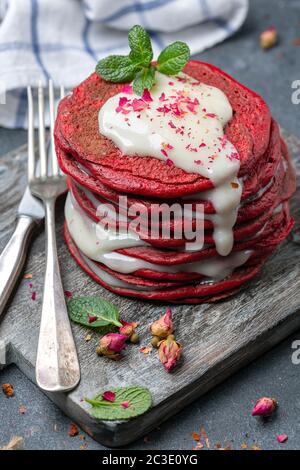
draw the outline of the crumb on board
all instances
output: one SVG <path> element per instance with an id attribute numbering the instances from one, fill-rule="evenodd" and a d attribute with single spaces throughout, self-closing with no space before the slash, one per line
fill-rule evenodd
<path id="1" fill-rule="evenodd" d="M 263 50 L 267 50 L 270 49 L 276 45 L 278 41 L 278 34 L 276 28 L 272 27 L 271 27 L 261 33 L 260 38 L 260 46 Z"/>
<path id="2" fill-rule="evenodd" d="M 145 347 L 141 347 L 139 350 L 139 352 L 140 352 L 146 355 L 150 353 L 152 351 L 152 347 L 148 347 L 144 346 Z"/>
<path id="3" fill-rule="evenodd" d="M 10 398 L 10 397 L 14 396 L 14 389 L 12 385 L 8 383 L 4 383 L 2 386 L 3 393 L 7 396 L 6 397 Z"/>
<path id="4" fill-rule="evenodd" d="M 74 437 L 78 435 L 79 433 L 79 431 L 77 425 L 75 423 L 71 423 L 69 429 L 68 433 L 69 437 Z"/>
<path id="5" fill-rule="evenodd" d="M 24 274 L 23 278 L 26 279 L 32 279 L 33 277 L 34 276 L 30 273 L 25 273 L 27 274 Z"/>

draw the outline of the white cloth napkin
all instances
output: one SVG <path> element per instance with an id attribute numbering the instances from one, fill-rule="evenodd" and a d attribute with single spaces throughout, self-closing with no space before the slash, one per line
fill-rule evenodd
<path id="1" fill-rule="evenodd" d="M 192 54 L 198 53 L 224 40 L 238 30 L 245 19 L 248 9 L 248 0 L 0 0 L 0 109 L 0 125 L 7 127 L 26 127 L 27 102 L 26 85 L 37 86 L 40 79 L 46 85 L 49 76 L 53 79 L 55 86 L 63 85 L 67 88 L 72 88 L 91 73 L 99 59 L 110 54 L 128 54 L 127 37 L 128 29 L 135 24 L 141 24 L 150 32 L 155 56 L 167 45 L 176 40 L 182 40 L 189 44 Z"/>

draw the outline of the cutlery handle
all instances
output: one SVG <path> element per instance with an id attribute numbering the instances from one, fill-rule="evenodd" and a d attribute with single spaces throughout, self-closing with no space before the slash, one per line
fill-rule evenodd
<path id="1" fill-rule="evenodd" d="M 5 310 L 5 306 L 12 292 L 21 271 L 25 263 L 27 253 L 32 233 L 37 224 L 30 216 L 24 216 L 18 216 L 16 228 L 0 256 L 0 319 Z"/>
<path id="2" fill-rule="evenodd" d="M 80 372 L 78 359 L 67 310 L 58 261 L 55 228 L 55 201 L 51 200 L 45 200 L 46 218 L 46 267 L 41 321 L 36 364 L 36 376 L 37 384 L 44 390 L 53 392 L 70 390 L 76 386 L 80 379 Z"/>

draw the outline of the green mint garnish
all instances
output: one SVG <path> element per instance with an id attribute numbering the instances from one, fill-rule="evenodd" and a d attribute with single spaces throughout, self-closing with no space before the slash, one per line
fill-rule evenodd
<path id="1" fill-rule="evenodd" d="M 71 300 L 67 304 L 69 315 L 71 320 L 84 326 L 95 329 L 100 333 L 104 334 L 113 330 L 117 327 L 123 326 L 122 325 L 119 320 L 119 312 L 116 306 L 101 298 L 97 297 L 78 297 Z"/>
<path id="2" fill-rule="evenodd" d="M 153 57 L 153 53 L 150 36 L 143 27 L 139 25 L 135 25 L 130 30 L 128 36 L 130 51 L 128 56 L 111 55 L 99 61 L 96 67 L 96 73 L 106 80 L 115 83 L 129 82 L 133 80 L 133 89 L 136 94 L 142 95 L 145 89 L 150 90 L 154 84 L 156 70 L 165 75 L 176 75 L 182 70 L 188 61 L 190 56 L 190 51 L 188 46 L 185 42 L 176 41 L 165 48 L 160 54 L 157 60 L 157 65 L 151 64 Z"/>
<path id="3" fill-rule="evenodd" d="M 128 34 L 128 38 L 129 46 L 131 50 L 129 56 L 130 60 L 136 65 L 134 66 L 139 66 L 148 68 L 150 63 L 153 58 L 153 53 L 151 41 L 150 37 L 143 27 L 137 25 L 132 27 Z"/>
<path id="4" fill-rule="evenodd" d="M 135 417 L 144 413 L 150 408 L 152 401 L 151 395 L 149 390 L 145 388 L 137 386 L 133 386 L 129 387 L 122 387 L 110 390 L 115 393 L 115 401 L 113 402 L 103 400 L 102 393 L 97 394 L 93 399 L 85 398 L 85 401 L 91 405 L 89 412 L 94 418 L 101 420 L 126 420 Z"/>
<path id="5" fill-rule="evenodd" d="M 186 64 L 189 59 L 190 53 L 189 47 L 185 43 L 177 41 L 166 47 L 160 54 L 157 61 L 157 70 L 161 73 L 168 75 L 175 75 L 179 73 L 183 68 Z"/>
<path id="6" fill-rule="evenodd" d="M 99 62 L 96 67 L 96 72 L 100 75 L 106 80 L 115 83 L 120 83 L 125 82 L 132 81 L 135 75 L 136 71 L 135 66 L 131 60 L 129 56 L 125 56 L 111 55 L 104 59 Z"/>

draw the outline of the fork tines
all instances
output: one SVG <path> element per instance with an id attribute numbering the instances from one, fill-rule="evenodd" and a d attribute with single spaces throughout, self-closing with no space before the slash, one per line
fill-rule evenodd
<path id="1" fill-rule="evenodd" d="M 48 166 L 47 163 L 46 136 L 45 133 L 45 110 L 44 89 L 40 81 L 39 83 L 37 92 L 38 100 L 38 123 L 39 145 L 40 167 L 40 176 L 46 179 Z M 32 89 L 29 85 L 27 88 L 28 104 L 28 180 L 31 181 L 35 178 L 35 147 L 34 116 L 34 106 Z M 48 100 L 50 123 L 50 154 L 52 170 L 52 176 L 56 176 L 59 175 L 60 171 L 57 160 L 54 143 L 55 102 L 55 97 L 53 84 L 52 80 L 49 80 L 48 89 L 49 87 L 49 102 Z M 64 98 L 64 87 L 61 85 L 60 92 L 60 98 Z"/>

